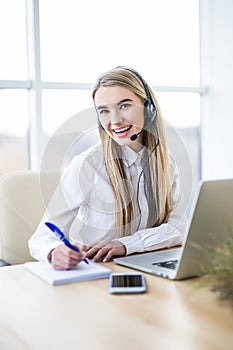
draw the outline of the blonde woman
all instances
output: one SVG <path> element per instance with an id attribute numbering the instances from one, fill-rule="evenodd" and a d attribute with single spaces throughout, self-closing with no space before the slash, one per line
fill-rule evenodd
<path id="1" fill-rule="evenodd" d="M 168 152 L 166 145 L 161 114 L 158 103 L 152 90 L 141 76 L 134 70 L 127 67 L 117 67 L 100 76 L 93 89 L 93 99 L 98 118 L 100 143 L 75 157 L 63 174 L 57 191 L 63 199 L 55 194 L 43 219 L 37 230 L 29 241 L 31 255 L 38 260 L 49 260 L 55 269 L 70 269 L 86 257 L 96 261 L 108 262 L 115 256 L 128 255 L 137 252 L 144 252 L 182 244 L 185 224 L 178 172 L 171 156 Z M 51 221 L 60 227 L 73 241 L 80 252 L 74 251 L 65 245 L 54 236 L 44 224 L 45 221 Z"/>

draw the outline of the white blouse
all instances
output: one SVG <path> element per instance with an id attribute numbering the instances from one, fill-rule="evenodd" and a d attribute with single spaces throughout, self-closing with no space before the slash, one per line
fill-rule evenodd
<path id="1" fill-rule="evenodd" d="M 185 207 L 180 188 L 178 171 L 173 158 L 169 154 L 169 166 L 171 186 L 171 203 L 172 209 L 167 223 L 151 228 L 146 227 L 149 214 L 147 196 L 147 189 L 144 183 L 144 174 L 142 170 L 145 165 L 145 160 L 143 159 L 144 151 L 136 152 L 126 146 L 122 147 L 123 162 L 127 178 L 129 182 L 130 191 L 137 204 L 137 212 L 131 224 L 131 235 L 120 238 L 115 237 L 115 200 L 107 173 L 104 165 L 101 145 L 98 144 L 75 157 L 62 174 L 60 182 L 36 231 L 29 240 L 29 247 L 31 255 L 38 260 L 47 260 L 48 253 L 60 244 L 64 244 L 43 224 L 47 221 L 55 223 L 75 243 L 88 245 L 104 239 L 118 239 L 125 245 L 127 254 L 138 252 L 149 251 L 182 244 L 186 225 Z"/>

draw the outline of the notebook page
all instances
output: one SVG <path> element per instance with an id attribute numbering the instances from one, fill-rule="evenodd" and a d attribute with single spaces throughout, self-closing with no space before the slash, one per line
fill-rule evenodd
<path id="1" fill-rule="evenodd" d="M 27 262 L 24 264 L 26 269 L 33 273 L 45 281 L 52 285 L 56 285 L 75 282 L 89 280 L 105 278 L 109 277 L 111 270 L 108 268 L 97 263 L 89 261 L 88 265 L 83 262 L 79 263 L 76 268 L 69 270 L 55 270 L 49 263 L 45 262 Z"/>

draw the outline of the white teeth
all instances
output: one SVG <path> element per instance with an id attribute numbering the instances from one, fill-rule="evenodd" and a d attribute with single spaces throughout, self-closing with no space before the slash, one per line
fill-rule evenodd
<path id="1" fill-rule="evenodd" d="M 131 126 L 123 128 L 122 129 L 114 130 L 112 130 L 116 133 L 122 133 L 130 129 Z"/>

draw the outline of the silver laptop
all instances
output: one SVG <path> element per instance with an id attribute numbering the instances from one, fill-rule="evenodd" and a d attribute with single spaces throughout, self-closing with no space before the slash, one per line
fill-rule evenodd
<path id="1" fill-rule="evenodd" d="M 197 276 L 203 273 L 203 267 L 210 263 L 208 256 L 200 247 L 214 249 L 218 244 L 218 239 L 222 240 L 227 237 L 229 231 L 229 227 L 233 229 L 233 179 L 215 180 L 203 181 L 200 185 L 197 194 L 197 198 L 193 208 L 190 222 L 187 227 L 186 239 L 182 247 L 132 255 L 127 257 L 115 258 L 114 262 L 121 265 L 171 279 L 182 279 Z"/>

